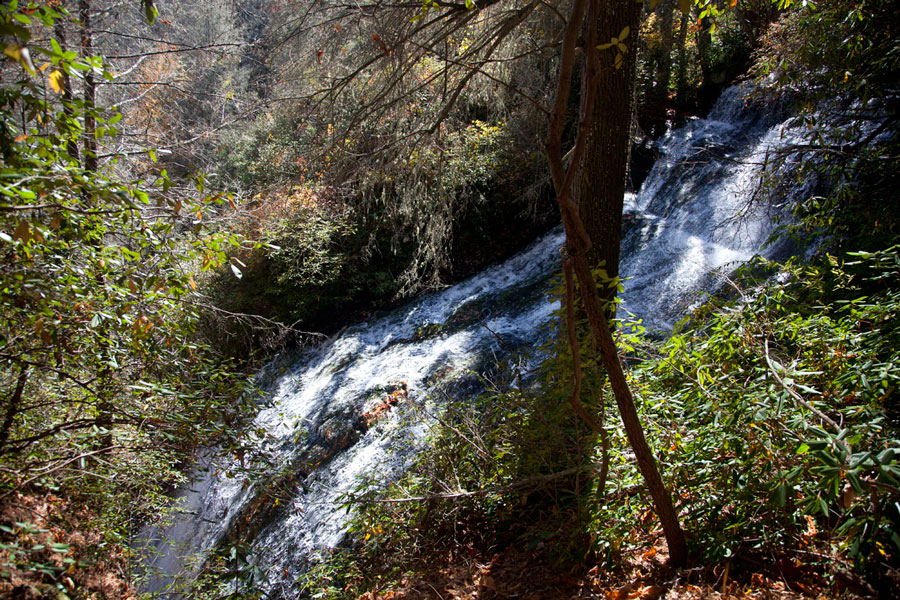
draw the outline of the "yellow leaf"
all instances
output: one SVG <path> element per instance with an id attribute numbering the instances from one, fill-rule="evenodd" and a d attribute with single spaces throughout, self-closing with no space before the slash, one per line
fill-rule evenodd
<path id="1" fill-rule="evenodd" d="M 63 76 L 63 72 L 59 70 L 54 70 L 49 74 L 48 79 L 49 84 L 53 91 L 58 94 L 63 91 L 62 84 Z"/>
<path id="2" fill-rule="evenodd" d="M 7 44 L 4 48 L 4 53 L 11 58 L 16 61 L 21 61 L 21 47 L 17 45 L 13 44 Z"/>
<path id="3" fill-rule="evenodd" d="M 628 37 L 628 36 L 630 32 L 630 26 L 626 25 L 617 37 L 619 41 L 623 40 Z"/>
<path id="4" fill-rule="evenodd" d="M 21 142 L 27 139 L 30 136 L 27 134 L 23 134 L 14 138 L 14 142 Z"/>
<path id="5" fill-rule="evenodd" d="M 194 280 L 192 276 L 189 280 L 189 284 L 192 290 L 196 291 L 196 285 Z"/>
<path id="6" fill-rule="evenodd" d="M 20 63 L 21 65 L 29 74 L 34 75 L 36 72 L 34 65 L 30 56 L 30 52 L 26 47 L 15 44 L 7 44 L 4 48 L 4 54 Z"/>
<path id="7" fill-rule="evenodd" d="M 196 216 L 198 220 L 202 220 L 202 211 L 199 210 L 196 212 Z"/>

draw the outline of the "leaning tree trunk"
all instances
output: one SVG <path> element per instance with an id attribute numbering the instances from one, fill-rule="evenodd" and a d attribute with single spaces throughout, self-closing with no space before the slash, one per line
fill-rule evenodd
<path id="1" fill-rule="evenodd" d="M 634 82 L 612 81 L 616 78 L 633 80 L 634 72 L 628 69 L 616 55 L 628 55 L 615 43 L 605 50 L 612 48 L 612 70 L 601 59 L 596 47 L 608 44 L 614 38 L 628 39 L 622 33 L 628 22 L 618 18 L 624 15 L 637 21 L 635 0 L 615 0 L 605 3 L 602 11 L 599 0 L 574 0 L 563 42 L 556 96 L 549 126 L 546 147 L 548 161 L 566 233 L 566 245 L 563 250 L 566 273 L 575 273 L 593 338 L 607 372 L 628 439 L 652 498 L 654 509 L 660 519 L 668 545 L 671 563 L 679 565 L 686 561 L 685 539 L 671 497 L 662 480 L 657 464 L 644 434 L 607 321 L 600 295 L 592 275 L 588 254 L 592 247 L 591 229 L 597 235 L 611 231 L 610 224 L 585 223 L 574 193 L 582 195 L 582 205 L 592 204 L 595 211 L 586 214 L 595 219 L 608 219 L 620 227 L 629 138 L 625 135 L 624 146 L 606 138 L 616 132 L 620 137 L 622 124 L 629 132 L 632 115 L 632 98 L 626 92 L 624 102 L 615 102 L 615 90 L 630 90 Z M 591 20 L 584 30 L 584 80 L 576 142 L 569 154 L 571 161 L 568 170 L 563 166 L 562 137 L 578 38 L 585 18 Z M 608 194 L 610 204 L 605 206 L 600 198 L 584 196 L 589 189 Z M 636 48 L 637 28 L 629 25 L 631 40 L 627 47 Z M 604 165 L 607 171 L 591 172 L 594 165 Z M 621 184 L 620 198 L 612 198 L 612 190 L 619 189 L 619 180 Z M 598 238 L 602 246 L 613 246 L 609 239 Z M 577 173 L 582 177 L 581 185 L 573 188 Z M 618 242 L 614 251 L 616 272 L 618 264 Z M 610 234 L 619 241 L 618 230 Z M 585 188 L 585 176 L 592 187 Z M 612 181 L 607 185 L 602 182 L 606 177 Z M 576 393 L 581 383 L 576 377 Z M 596 152 L 607 156 L 593 156 Z M 601 81 L 612 87 L 601 86 Z"/>

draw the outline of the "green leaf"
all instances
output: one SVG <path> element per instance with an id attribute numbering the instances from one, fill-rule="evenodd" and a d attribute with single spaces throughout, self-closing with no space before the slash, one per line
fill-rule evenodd
<path id="1" fill-rule="evenodd" d="M 30 32 L 26 28 L 11 22 L 0 23 L 0 34 L 12 36 L 16 37 L 22 41 L 25 42 L 29 41 L 31 36 Z"/>
<path id="2" fill-rule="evenodd" d="M 891 463 L 894 459 L 895 451 L 892 447 L 879 452 L 876 458 L 879 465 L 885 465 Z"/>
<path id="3" fill-rule="evenodd" d="M 784 483 L 780 483 L 777 487 L 775 491 L 775 499 L 776 503 L 779 507 L 783 507 L 786 505 L 787 497 L 787 485 Z"/>
<path id="4" fill-rule="evenodd" d="M 859 494 L 865 494 L 865 489 L 860 479 L 856 473 L 852 472 L 848 472 L 847 475 L 848 480 L 852 488 Z"/>
<path id="5" fill-rule="evenodd" d="M 142 0 L 142 6 L 146 20 L 147 20 L 148 24 L 152 25 L 159 13 L 154 5 L 153 0 Z"/>

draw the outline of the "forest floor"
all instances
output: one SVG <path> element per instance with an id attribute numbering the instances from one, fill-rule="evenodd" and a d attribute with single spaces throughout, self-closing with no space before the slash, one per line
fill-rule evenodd
<path id="1" fill-rule="evenodd" d="M 96 522 L 96 515 L 82 505 L 50 493 L 41 495 L 15 492 L 0 505 L 0 599 L 29 600 L 76 597 L 132 600 L 138 597 L 129 582 L 130 558 L 124 547 L 108 544 Z"/>
<path id="2" fill-rule="evenodd" d="M 367 592 L 356 600 L 460 600 L 465 599 L 488 600 L 510 599 L 533 600 L 589 600 L 756 599 L 775 600 L 871 597 L 862 589 L 854 589 L 850 582 L 836 578 L 828 579 L 816 570 L 796 561 L 783 559 L 738 572 L 727 563 L 676 570 L 665 564 L 668 557 L 665 544 L 659 535 L 650 534 L 641 549 L 623 557 L 619 566 L 609 572 L 598 566 L 579 572 L 564 572 L 548 563 L 541 552 L 510 548 L 486 557 L 470 548 L 425 560 L 397 585 L 377 593 Z"/>
<path id="3" fill-rule="evenodd" d="M 666 546 L 659 532 L 636 533 L 635 549 L 619 558 L 618 566 L 610 571 L 599 567 L 564 570 L 550 562 L 540 544 L 530 551 L 516 544 L 488 553 L 469 543 L 454 543 L 415 560 L 406 576 L 390 588 L 364 594 L 356 600 L 604 600 L 743 599 L 785 600 L 874 597 L 872 593 L 849 578 L 828 577 L 819 569 L 785 557 L 765 564 L 744 560 L 740 569 L 727 562 L 678 570 L 668 567 Z M 138 595 L 128 582 L 129 558 L 124 548 L 114 546 L 112 553 L 103 541 L 90 511 L 53 494 L 39 496 L 19 494 L 0 511 L 0 564 L 6 572 L 0 579 L 0 598 L 27 600 L 73 596 L 101 599 L 135 600 Z"/>

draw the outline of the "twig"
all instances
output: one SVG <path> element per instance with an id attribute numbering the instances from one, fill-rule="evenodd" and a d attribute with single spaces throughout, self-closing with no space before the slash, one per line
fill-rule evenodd
<path id="1" fill-rule="evenodd" d="M 488 326 L 486 321 L 482 321 L 481 325 L 491 333 L 498 341 L 501 347 L 505 350 L 511 352 L 513 350 L 500 335 Z"/>
<path id="2" fill-rule="evenodd" d="M 470 491 L 461 491 L 400 498 L 351 498 L 350 502 L 385 504 L 397 504 L 445 499 L 453 499 L 479 496 L 513 490 L 540 482 L 550 481 L 572 475 L 582 469 L 575 467 L 560 472 L 536 476 L 503 486 L 492 488 L 486 488 Z"/>
<path id="3" fill-rule="evenodd" d="M 834 429 L 836 433 L 841 433 L 841 428 L 838 423 L 806 401 L 803 397 L 785 382 L 778 373 L 771 360 L 769 351 L 768 338 L 764 339 L 765 358 L 768 366 L 773 375 L 778 382 L 797 402 L 810 411 Z M 850 448 L 845 440 L 839 440 L 849 452 Z"/>
<path id="4" fill-rule="evenodd" d="M 122 448 L 122 446 L 114 445 L 81 454 L 52 467 L 48 466 L 41 472 L 24 482 L 15 489 L 6 492 L 0 496 L 0 500 L 4 499 L 15 491 L 26 488 L 31 483 L 45 476 L 60 470 L 66 467 L 70 464 L 76 461 L 95 455 L 109 452 L 113 450 Z"/>

